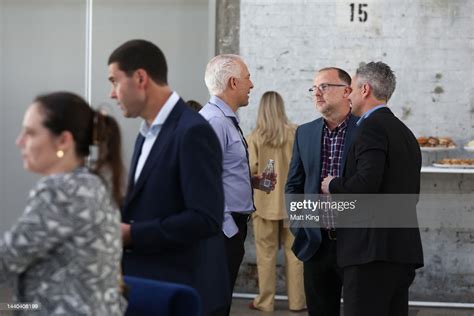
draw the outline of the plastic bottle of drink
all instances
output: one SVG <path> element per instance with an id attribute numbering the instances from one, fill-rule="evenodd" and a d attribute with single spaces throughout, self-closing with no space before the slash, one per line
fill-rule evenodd
<path id="1" fill-rule="evenodd" d="M 266 167 L 263 173 L 263 177 L 260 181 L 260 188 L 266 192 L 270 192 L 272 189 L 272 181 L 274 177 L 274 160 L 270 159 L 269 159 L 267 163 Z"/>

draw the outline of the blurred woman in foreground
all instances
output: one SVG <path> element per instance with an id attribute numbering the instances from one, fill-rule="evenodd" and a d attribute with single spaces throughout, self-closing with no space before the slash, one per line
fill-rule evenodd
<path id="1" fill-rule="evenodd" d="M 16 302 L 40 304 L 35 315 L 123 315 L 119 285 L 121 279 L 120 264 L 122 249 L 119 208 L 121 203 L 123 167 L 121 155 L 121 139 L 119 127 L 113 118 L 94 110 L 79 96 L 66 92 L 58 92 L 37 97 L 26 111 L 21 132 L 16 142 L 22 153 L 24 169 L 43 176 L 30 192 L 25 211 L 18 221 L 0 240 L 0 282 L 16 280 Z M 92 168 L 86 167 L 86 159 L 90 153 L 90 145 L 98 146 L 98 157 Z M 23 310 L 26 315 L 32 310 Z"/>

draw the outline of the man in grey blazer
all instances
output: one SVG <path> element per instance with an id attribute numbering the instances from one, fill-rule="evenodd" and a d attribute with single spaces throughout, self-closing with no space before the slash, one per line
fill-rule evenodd
<path id="1" fill-rule="evenodd" d="M 287 194 L 322 194 L 320 185 L 322 180 L 328 175 L 342 175 L 344 164 L 358 118 L 352 115 L 348 97 L 351 92 L 351 79 L 348 73 L 338 68 L 331 67 L 319 70 L 316 74 L 310 91 L 316 108 L 322 117 L 311 122 L 302 125 L 297 129 L 285 192 Z M 328 316 L 339 316 L 342 284 L 342 274 L 336 263 L 336 247 L 337 233 L 335 227 L 334 216 L 329 212 L 322 216 L 321 228 L 309 227 L 303 227 L 293 230 L 295 237 L 293 248 L 295 255 L 304 262 L 304 285 L 309 315 Z"/>

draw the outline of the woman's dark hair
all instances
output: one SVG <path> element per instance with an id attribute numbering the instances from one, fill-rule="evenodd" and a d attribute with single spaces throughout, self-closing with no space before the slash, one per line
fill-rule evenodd
<path id="1" fill-rule="evenodd" d="M 85 100 L 79 96 L 68 92 L 57 92 L 38 96 L 34 100 L 40 107 L 44 114 L 43 125 L 55 135 L 59 135 L 65 131 L 69 131 L 72 135 L 75 142 L 75 150 L 77 155 L 82 158 L 86 158 L 90 153 L 90 145 L 96 145 L 98 148 L 98 156 L 91 170 L 96 174 L 104 178 L 108 171 L 111 173 L 112 195 L 114 200 L 120 208 L 122 204 L 123 194 L 123 178 L 124 170 L 122 158 L 121 139 L 121 133 L 118 124 L 114 118 L 104 114 L 91 108 Z"/>

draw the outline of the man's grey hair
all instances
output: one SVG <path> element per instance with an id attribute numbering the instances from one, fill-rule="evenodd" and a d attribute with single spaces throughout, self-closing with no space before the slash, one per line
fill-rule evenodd
<path id="1" fill-rule="evenodd" d="M 395 75 L 391 69 L 388 65 L 382 62 L 370 62 L 366 64 L 364 62 L 360 65 L 356 72 L 357 79 L 359 86 L 368 83 L 371 87 L 375 98 L 388 102 L 392 95 L 395 89 L 396 85 L 396 79 Z"/>
<path id="2" fill-rule="evenodd" d="M 213 95 L 218 95 L 222 93 L 226 88 L 230 78 L 233 77 L 239 78 L 241 75 L 242 69 L 240 62 L 244 63 L 241 57 L 237 55 L 231 54 L 222 54 L 214 57 L 208 62 L 205 73 L 205 82 L 210 94 Z"/>

